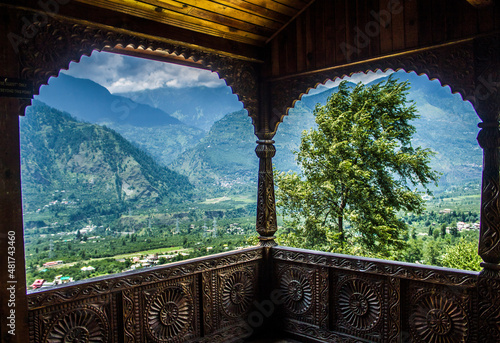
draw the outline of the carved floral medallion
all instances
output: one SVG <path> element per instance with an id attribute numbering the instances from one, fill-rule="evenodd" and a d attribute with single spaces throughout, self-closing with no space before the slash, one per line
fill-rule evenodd
<path id="1" fill-rule="evenodd" d="M 381 297 L 377 290 L 369 283 L 363 280 L 359 279 L 348 278 L 348 279 L 340 283 L 338 287 L 338 312 L 339 316 L 348 327 L 360 331 L 367 332 L 376 327 L 381 317 Z"/>
<path id="2" fill-rule="evenodd" d="M 435 343 L 458 343 L 467 341 L 469 322 L 467 315 L 461 305 L 454 299 L 450 297 L 446 297 L 445 294 L 438 294 L 434 292 L 425 292 L 417 296 L 412 308 L 412 315 L 410 318 L 410 324 L 414 335 L 418 342 Z"/>
<path id="3" fill-rule="evenodd" d="M 105 314 L 95 307 L 87 305 L 88 306 L 80 307 L 67 311 L 57 318 L 49 328 L 43 341 L 53 343 L 91 343 L 108 342 L 108 335 L 110 331 L 108 323 Z"/>
<path id="4" fill-rule="evenodd" d="M 255 281 L 253 276 L 249 271 L 243 270 L 237 270 L 227 276 L 224 281 L 222 287 L 222 306 L 225 313 L 231 317 L 238 317 L 247 312 L 254 297 L 254 287 Z"/>
<path id="5" fill-rule="evenodd" d="M 280 287 L 284 294 L 284 307 L 292 313 L 297 315 L 305 313 L 311 308 L 312 300 L 312 287 L 307 272 L 294 267 L 287 269 L 281 274 Z"/>
<path id="6" fill-rule="evenodd" d="M 188 330 L 192 321 L 194 313 L 194 308 L 192 296 L 180 286 L 171 286 L 158 291 L 149 302 L 146 309 L 147 317 L 146 321 L 148 334 L 157 342 L 167 342 L 175 338 L 182 337 Z"/>

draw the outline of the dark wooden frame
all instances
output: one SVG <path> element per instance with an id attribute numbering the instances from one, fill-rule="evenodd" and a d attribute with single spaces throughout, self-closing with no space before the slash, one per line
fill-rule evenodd
<path id="1" fill-rule="evenodd" d="M 460 31 L 449 29 L 443 37 L 432 32 L 439 32 L 439 14 L 424 12 L 432 4 L 426 0 L 404 0 L 407 22 L 396 20 L 380 32 L 379 43 L 361 49 L 353 61 L 342 61 L 331 42 L 344 39 L 352 43 L 355 26 L 369 23 L 362 14 L 386 4 L 387 0 L 356 5 L 338 0 L 330 10 L 327 1 L 318 0 L 270 42 L 268 47 L 260 50 L 241 45 L 232 45 L 220 38 L 212 40 L 172 28 L 171 38 L 154 36 L 154 25 L 138 18 L 144 27 L 127 28 L 100 13 L 94 22 L 89 22 L 78 6 L 64 8 L 44 25 L 31 24 L 37 33 L 16 54 L 10 47 L 5 34 L 0 59 L 0 75 L 33 82 L 35 95 L 40 86 L 81 57 L 95 50 L 122 51 L 150 58 L 155 51 L 164 52 L 164 60 L 178 63 L 181 57 L 190 64 L 217 72 L 239 97 L 252 118 L 258 140 L 256 152 L 259 159 L 257 223 L 261 247 L 167 266 L 142 272 L 99 278 L 56 289 L 26 294 L 21 201 L 18 118 L 31 101 L 24 99 L 0 98 L 0 214 L 2 218 L 0 250 L 7 252 L 9 237 L 15 236 L 16 266 L 14 273 L 16 306 L 16 336 L 9 335 L 5 329 L 9 321 L 4 315 L 0 320 L 0 338 L 6 342 L 26 342 L 29 334 L 32 341 L 58 341 L 51 333 L 56 326 L 71 331 L 70 324 L 82 318 L 91 318 L 99 323 L 96 333 L 106 331 L 108 341 L 163 341 L 146 330 L 148 316 L 158 311 L 147 306 L 155 299 L 165 299 L 175 291 L 193 303 L 189 326 L 182 336 L 192 341 L 226 341 L 232 333 L 230 317 L 238 322 L 237 331 L 243 336 L 250 308 L 230 316 L 225 309 L 219 287 L 237 278 L 244 285 L 249 279 L 259 281 L 250 300 L 271 301 L 273 292 L 283 286 L 284 300 L 278 316 L 271 314 L 269 324 L 283 329 L 279 333 L 314 341 L 367 341 L 400 342 L 410 338 L 415 342 L 430 327 L 409 322 L 406 314 L 419 313 L 446 316 L 445 307 L 454 308 L 462 319 L 452 327 L 466 327 L 467 335 L 443 327 L 434 334 L 433 342 L 441 342 L 450 335 L 464 342 L 492 342 L 500 339 L 500 193 L 499 158 L 500 136 L 499 124 L 500 106 L 500 38 L 498 30 L 498 4 L 469 16 L 463 3 L 461 12 L 467 24 Z M 473 104 L 481 120 L 478 141 L 484 152 L 479 255 L 484 259 L 482 273 L 472 273 L 278 247 L 273 238 L 277 228 L 272 168 L 273 136 L 288 110 L 312 86 L 354 73 L 387 69 L 413 71 L 439 80 Z M 41 11 L 6 1 L 8 5 L 0 4 L 2 11 L 1 33 L 20 32 L 25 29 L 23 18 L 33 16 Z M 344 29 L 316 24 L 317 39 L 313 40 L 311 19 L 324 20 L 331 9 Z M 371 314 L 374 324 L 366 320 L 354 320 L 367 309 L 359 304 L 371 304 L 378 314 Z M 9 302 L 10 291 L 2 289 L 1 313 L 10 313 Z M 419 22 L 418 40 L 412 36 L 411 19 Z M 398 41 L 397 26 L 405 27 L 405 42 Z M 359 294 L 353 304 L 345 299 L 355 289 Z M 0 275 L 0 285 L 7 285 L 8 272 Z M 370 299 L 362 301 L 362 291 L 370 290 Z M 429 298 L 442 308 L 428 308 Z M 7 255 L 1 255 L 0 265 L 7 266 Z M 300 287 L 310 292 L 306 302 Z M 342 11 L 349 15 L 342 20 Z M 417 12 L 421 17 L 410 18 Z M 89 7 L 88 13 L 97 13 Z"/>

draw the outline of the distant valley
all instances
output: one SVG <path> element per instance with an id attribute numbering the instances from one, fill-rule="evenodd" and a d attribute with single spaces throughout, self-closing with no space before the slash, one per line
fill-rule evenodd
<path id="1" fill-rule="evenodd" d="M 212 88 L 194 87 L 182 89 L 164 88 L 116 95 L 94 82 L 61 74 L 58 78 L 51 79 L 49 87 L 43 87 L 40 95 L 20 121 L 23 199 L 28 283 L 41 278 L 50 281 L 58 275 L 68 275 L 76 280 L 142 267 L 133 264 L 134 258 L 149 254 L 160 253 L 162 263 L 231 250 L 252 244 L 249 237 L 255 237 L 256 199 L 258 168 L 258 159 L 255 154 L 256 139 L 248 114 L 227 87 Z M 418 233 L 428 232 L 427 226 L 443 208 L 469 211 L 454 214 L 443 222 L 445 226 L 455 219 L 475 221 L 482 159 L 480 149 L 475 140 L 477 117 L 469 104 L 461 101 L 446 88 L 413 74 L 397 73 L 398 78 L 410 80 L 412 87 L 410 98 L 415 100 L 421 117 L 413 123 L 417 129 L 413 143 L 437 151 L 431 166 L 443 174 L 434 198 L 427 203 L 432 212 L 416 219 L 412 214 L 405 220 L 416 221 Z M 315 126 L 313 111 L 317 103 L 324 104 L 329 95 L 337 89 L 320 86 L 298 102 L 281 124 L 274 139 L 277 152 L 273 164 L 278 171 L 298 170 L 293 151 L 298 149 L 302 132 Z M 43 268 L 43 263 L 56 260 L 65 261 L 60 269 Z M 80 268 L 94 266 L 96 270 L 89 274 Z"/>
<path id="2" fill-rule="evenodd" d="M 118 95 L 110 94 L 104 87 L 87 80 L 62 75 L 57 79 L 51 80 L 51 85 L 43 89 L 39 99 L 56 108 L 67 111 L 80 120 L 107 125 L 146 151 L 161 164 L 189 178 L 190 183 L 217 193 L 250 191 L 255 186 L 258 161 L 254 152 L 255 138 L 250 120 L 238 101 L 228 87 L 211 89 L 204 87 L 194 87 L 181 90 L 168 88 L 162 88 Z M 476 125 L 478 119 L 469 103 L 460 101 L 459 96 L 450 94 L 449 89 L 441 86 L 437 81 L 430 82 L 427 78 L 410 73 L 398 72 L 396 76 L 402 80 L 408 80 L 412 87 L 409 97 L 416 102 L 420 117 L 414 124 L 417 130 L 413 143 L 433 150 L 437 153 L 430 165 L 441 173 L 440 188 L 467 182 L 479 182 L 482 159 L 480 149 L 475 140 L 477 133 Z M 310 95 L 304 95 L 281 124 L 275 137 L 277 152 L 274 163 L 278 170 L 298 170 L 292 151 L 299 148 L 301 132 L 315 126 L 312 113 L 317 103 L 325 104 L 329 95 L 337 89 L 321 86 Z M 225 109 L 233 112 L 221 114 Z"/>

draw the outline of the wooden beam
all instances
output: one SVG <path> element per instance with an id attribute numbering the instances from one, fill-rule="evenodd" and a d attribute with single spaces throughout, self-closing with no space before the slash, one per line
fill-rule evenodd
<path id="1" fill-rule="evenodd" d="M 24 100 L 4 97 L 0 97 L 0 219 L 0 310 L 0 341 L 4 343 L 20 343 L 29 341 L 29 336 L 26 274 L 22 206 L 19 122 L 19 115 L 24 113 L 21 103 L 29 104 Z M 19 62 L 19 57 L 11 47 L 6 34 L 0 34 L 2 49 L 0 56 L 0 76 L 4 77 L 19 78 L 20 67 Z M 18 25 L 9 15 L 9 11 L 2 8 L 0 12 L 0 32 L 4 33 L 11 32 Z"/>
<path id="2" fill-rule="evenodd" d="M 267 39 L 266 44 L 267 44 L 272 40 L 282 31 L 292 22 L 298 18 L 302 13 L 308 9 L 311 4 L 315 2 L 315 0 L 312 0 L 299 11 L 285 24 L 269 38 Z"/>
<path id="3" fill-rule="evenodd" d="M 368 63 L 396 57 L 409 55 L 425 51 L 430 51 L 434 49 L 440 48 L 473 41 L 476 37 L 480 37 L 479 35 L 475 37 L 467 38 L 436 45 L 431 45 L 411 50 L 410 49 L 400 52 L 391 53 L 382 55 L 375 57 L 357 61 L 346 63 L 340 63 L 336 65 L 324 68 L 319 68 L 312 70 L 305 71 L 287 75 L 282 75 L 275 77 L 269 77 L 263 80 L 266 82 L 273 82 L 291 79 L 297 77 L 308 76 L 320 73 L 348 67 L 358 65 L 362 65 Z"/>
<path id="4" fill-rule="evenodd" d="M 100 7 L 142 18 L 202 33 L 258 46 L 263 44 L 268 37 L 264 35 L 255 34 L 249 31 L 245 31 L 214 22 L 202 19 L 196 16 L 186 15 L 174 11 L 172 7 L 165 6 L 159 10 L 157 6 L 142 2 L 138 2 L 130 0 L 78 0 L 78 2 L 85 3 L 89 5 Z"/>
<path id="5" fill-rule="evenodd" d="M 236 0 L 216 0 L 219 4 L 230 6 L 234 8 L 249 12 L 256 15 L 276 21 L 282 24 L 286 23 L 289 19 L 291 17 L 287 15 L 275 10 L 264 7 L 262 7 L 246 1 Z"/>
<path id="6" fill-rule="evenodd" d="M 467 0 L 468 3 L 475 7 L 481 8 L 489 6 L 493 4 L 493 0 Z"/>
<path id="7" fill-rule="evenodd" d="M 294 8 L 298 10 L 302 10 L 304 7 L 308 5 L 308 1 L 306 0 L 273 0 L 273 2 L 282 3 L 280 4 L 285 5 Z"/>
<path id="8" fill-rule="evenodd" d="M 297 10 L 291 7 L 282 4 L 278 2 L 266 0 L 245 0 L 246 2 L 271 10 L 284 14 L 290 17 L 294 16 L 297 12 Z"/>
<path id="9" fill-rule="evenodd" d="M 257 62 L 263 62 L 263 53 L 262 49 L 256 46 L 196 32 L 166 24 L 160 23 L 146 19 L 133 16 L 108 9 L 100 8 L 90 5 L 72 1 L 65 5 L 60 7 L 56 18 L 72 21 L 79 24 L 106 28 L 112 30 L 121 30 L 125 33 L 180 45 L 206 52 L 215 53 L 239 59 Z M 12 4 L 3 6 L 18 8 L 26 10 L 41 10 L 31 0 L 3 0 L 3 3 Z"/>
<path id="10" fill-rule="evenodd" d="M 195 16 L 200 15 L 200 17 L 205 18 L 211 15 L 218 15 L 213 18 L 218 20 L 218 16 L 222 17 L 221 21 L 228 20 L 224 18 L 233 19 L 236 23 L 241 22 L 259 27 L 266 28 L 270 30 L 278 30 L 281 26 L 280 22 L 269 18 L 262 17 L 251 12 L 241 10 L 230 5 L 223 5 L 213 1 L 197 0 L 141 0 L 141 2 L 149 3 L 157 6 L 168 5 L 175 6 L 176 10 L 183 13 Z"/>

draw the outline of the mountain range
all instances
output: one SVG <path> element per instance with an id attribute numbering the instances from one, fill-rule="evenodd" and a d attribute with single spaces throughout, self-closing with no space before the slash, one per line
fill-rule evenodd
<path id="1" fill-rule="evenodd" d="M 67 112 L 79 120 L 110 127 L 138 146 L 147 151 L 162 164 L 166 165 L 172 161 L 189 146 L 191 146 L 200 140 L 205 134 L 203 130 L 191 125 L 186 124 L 162 110 L 146 104 L 142 104 L 125 97 L 112 94 L 104 87 L 90 80 L 77 78 L 62 73 L 56 78 L 52 78 L 47 86 L 42 87 L 37 99 L 56 109 Z"/>
<path id="2" fill-rule="evenodd" d="M 137 103 L 149 105 L 168 113 L 173 117 L 183 122 L 203 130 L 204 131 L 209 131 L 214 123 L 229 113 L 235 112 L 243 108 L 242 103 L 238 101 L 237 96 L 232 93 L 231 88 L 225 86 L 212 88 L 204 86 L 195 87 L 177 88 L 165 87 L 125 93 L 116 93 Z"/>
<path id="3" fill-rule="evenodd" d="M 87 201 L 99 200 L 105 203 L 131 202 L 140 205 L 148 205 L 152 203 L 181 201 L 189 197 L 192 187 L 187 178 L 159 164 L 149 155 L 132 144 L 113 130 L 99 125 L 78 121 L 69 114 L 57 110 L 35 100 L 33 105 L 28 108 L 26 115 L 20 122 L 23 194 L 26 208 L 33 210 L 52 200 L 55 192 L 64 191 L 66 200 Z"/>
<path id="4" fill-rule="evenodd" d="M 47 101 L 49 105 L 71 112 L 79 100 L 85 110 L 79 109 L 76 118 L 95 123 L 106 124 L 149 153 L 160 163 L 179 173 L 188 177 L 190 182 L 198 186 L 204 185 L 213 190 L 218 189 L 224 192 L 232 189 L 240 191 L 245 186 L 254 187 L 257 175 L 258 161 L 254 153 L 256 139 L 247 112 L 243 110 L 228 87 L 222 88 L 191 87 L 183 90 L 166 88 L 117 95 L 111 94 L 103 87 L 90 81 L 61 75 L 59 81 L 53 80 L 47 90 L 42 89 L 39 99 Z M 441 87 L 438 81 L 430 81 L 413 73 L 398 72 L 393 75 L 400 80 L 408 80 L 411 85 L 409 98 L 415 101 L 421 117 L 413 122 L 417 130 L 413 140 L 414 145 L 432 149 L 436 154 L 430 165 L 442 174 L 439 186 L 480 180 L 482 159 L 481 151 L 476 141 L 478 119 L 471 105 L 461 100 L 459 95 L 452 95 L 448 87 Z M 316 104 L 325 104 L 327 99 L 337 88 L 328 88 L 321 85 L 302 97 L 285 118 L 274 138 L 277 151 L 274 164 L 277 169 L 298 171 L 293 151 L 298 149 L 302 131 L 315 127 L 313 112 Z M 130 111 L 122 123 L 119 115 L 111 110 L 117 107 L 116 102 L 127 105 Z M 135 118 L 140 118 L 142 111 L 149 111 L 159 118 L 149 115 L 139 126 L 134 124 Z M 237 109 L 224 115 L 220 112 L 227 109 Z M 96 108 L 100 108 L 100 115 L 95 114 Z M 204 131 L 209 125 L 211 130 Z M 372 82 L 381 82 L 383 78 Z"/>

